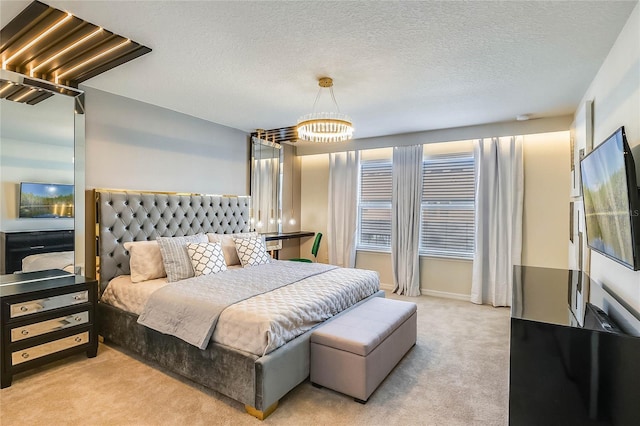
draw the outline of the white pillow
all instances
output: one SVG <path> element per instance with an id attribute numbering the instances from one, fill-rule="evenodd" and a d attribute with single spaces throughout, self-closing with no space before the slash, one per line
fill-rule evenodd
<path id="1" fill-rule="evenodd" d="M 130 258 L 130 269 L 131 281 L 135 283 L 164 277 L 167 275 L 164 267 L 159 245 L 156 240 L 151 241 L 144 241 L 124 242 L 124 248 L 129 252 Z"/>
<path id="2" fill-rule="evenodd" d="M 243 238 L 253 236 L 257 236 L 257 232 L 247 232 L 249 233 L 223 234 L 208 233 L 207 235 L 209 242 L 216 243 L 216 242 L 221 244 L 227 266 L 242 265 L 237 253 L 234 238 Z"/>
<path id="3" fill-rule="evenodd" d="M 194 270 L 195 276 L 213 274 L 227 270 L 227 267 L 220 243 L 191 243 L 186 246 L 189 257 Z"/>
<path id="4" fill-rule="evenodd" d="M 167 275 L 168 282 L 173 282 L 192 277 L 195 275 L 186 247 L 190 243 L 198 243 L 207 242 L 207 237 L 203 234 L 196 234 L 196 235 L 176 237 L 160 237 L 157 239 L 162 256 L 163 262 Z"/>
<path id="5" fill-rule="evenodd" d="M 255 236 L 241 238 L 235 237 L 234 240 L 238 256 L 243 267 L 244 268 L 252 266 L 270 263 L 271 258 L 267 252 L 266 249 L 265 243 L 262 237 Z"/>

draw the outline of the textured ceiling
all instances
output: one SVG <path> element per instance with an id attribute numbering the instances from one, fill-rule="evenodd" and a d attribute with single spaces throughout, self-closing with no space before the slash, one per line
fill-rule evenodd
<path id="1" fill-rule="evenodd" d="M 335 93 L 341 111 L 352 116 L 357 138 L 514 120 L 516 115 L 529 114 L 534 118 L 572 114 L 638 1 L 604 1 L 338 2 L 307 2 L 75 1 L 48 1 L 51 6 L 72 12 L 83 19 L 133 39 L 153 49 L 151 53 L 83 83 L 89 86 L 247 131 L 293 126 L 299 116 L 310 112 L 318 89 L 317 77 L 333 76 Z M 1 1 L 0 22 L 4 27 L 29 1 Z M 322 96 L 320 106 L 330 99 Z"/>

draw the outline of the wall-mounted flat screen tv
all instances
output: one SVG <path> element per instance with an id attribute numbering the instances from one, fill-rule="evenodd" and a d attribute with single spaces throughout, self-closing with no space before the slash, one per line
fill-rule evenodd
<path id="1" fill-rule="evenodd" d="M 626 138 L 624 127 L 621 127 L 599 145 L 581 161 L 581 174 L 586 222 L 587 244 L 593 250 L 634 270 L 640 270 L 640 205 L 634 160 Z"/>
<path id="2" fill-rule="evenodd" d="M 21 182 L 20 187 L 19 218 L 74 218 L 74 185 L 67 184 L 39 183 Z"/>

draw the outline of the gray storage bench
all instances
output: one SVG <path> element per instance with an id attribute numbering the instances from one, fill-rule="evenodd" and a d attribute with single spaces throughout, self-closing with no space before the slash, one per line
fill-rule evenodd
<path id="1" fill-rule="evenodd" d="M 416 342 L 417 332 L 416 324 L 417 316 L 417 308 L 415 303 L 376 297 L 323 325 L 313 332 L 311 338 L 310 381 L 316 386 L 323 386 L 354 397 L 357 402 L 365 403 L 372 393 Z"/>

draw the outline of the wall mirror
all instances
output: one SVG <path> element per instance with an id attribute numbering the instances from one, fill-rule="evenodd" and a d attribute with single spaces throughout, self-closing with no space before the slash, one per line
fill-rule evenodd
<path id="1" fill-rule="evenodd" d="M 27 272 L 48 269 L 64 269 L 70 272 L 79 272 L 77 268 L 82 265 L 84 254 L 84 112 L 82 106 L 82 91 L 73 88 L 74 97 L 58 93 L 33 105 L 11 99 L 15 98 L 4 93 L 0 102 L 0 243 L 0 273 L 4 274 L 22 271 Z M 23 78 L 20 74 L 2 70 L 3 87 L 9 82 L 39 89 L 37 81 Z M 46 191 L 63 191 L 58 195 L 49 197 Z M 65 190 L 73 190 L 73 198 L 64 195 Z M 49 90 L 54 87 L 48 81 L 46 85 Z"/>
<path id="2" fill-rule="evenodd" d="M 252 136 L 251 153 L 251 180 L 252 216 L 253 228 L 260 233 L 269 233 L 280 232 L 282 212 L 281 203 L 282 164 L 283 156 L 282 150 L 279 144 Z"/>

